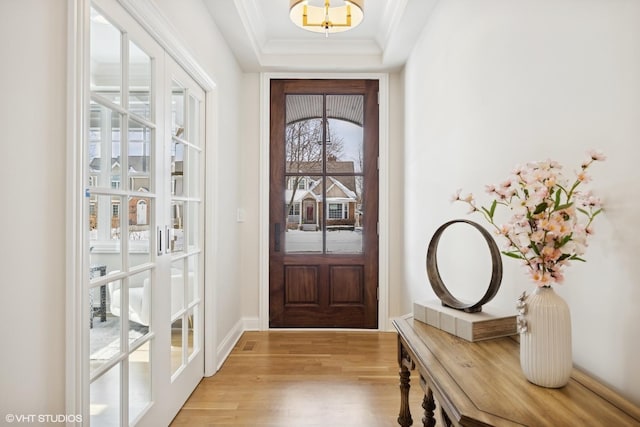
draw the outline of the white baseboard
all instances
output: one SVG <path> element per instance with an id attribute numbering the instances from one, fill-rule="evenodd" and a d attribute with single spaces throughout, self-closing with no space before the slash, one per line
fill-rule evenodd
<path id="1" fill-rule="evenodd" d="M 217 358 L 218 364 L 215 371 L 219 370 L 233 349 L 235 345 L 238 341 L 244 331 L 244 324 L 243 319 L 240 319 L 228 333 L 220 343 L 217 348 Z"/>
<path id="2" fill-rule="evenodd" d="M 250 318 L 246 317 L 242 319 L 244 326 L 244 331 L 256 331 L 260 330 L 260 322 L 258 317 L 252 317 Z"/>
<path id="3" fill-rule="evenodd" d="M 238 342 L 244 331 L 250 331 L 259 330 L 259 320 L 256 316 L 255 318 L 243 318 L 239 320 L 224 338 L 218 346 L 217 349 L 217 357 L 218 365 L 215 371 L 219 370 L 230 354 L 237 342 Z"/>

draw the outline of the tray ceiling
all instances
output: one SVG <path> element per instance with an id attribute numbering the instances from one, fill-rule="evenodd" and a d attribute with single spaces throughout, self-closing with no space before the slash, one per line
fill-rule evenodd
<path id="1" fill-rule="evenodd" d="M 388 71 L 398 69 L 404 64 L 416 40 L 422 31 L 437 0 L 365 0 L 365 18 L 361 25 L 354 29 L 340 33 L 330 34 L 328 38 L 321 34 L 309 32 L 299 28 L 290 21 L 288 14 L 289 0 L 203 0 L 224 37 L 231 47 L 242 68 L 246 71 L 314 71 L 318 72 L 339 71 Z"/>

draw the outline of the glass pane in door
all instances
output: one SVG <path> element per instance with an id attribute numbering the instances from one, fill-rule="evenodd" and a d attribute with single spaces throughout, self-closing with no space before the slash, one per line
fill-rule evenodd
<path id="1" fill-rule="evenodd" d="M 323 150 L 322 139 L 323 135 L 322 126 L 322 120 L 316 119 L 311 119 L 293 123 L 287 126 L 285 138 L 286 144 L 286 165 L 287 173 L 299 173 L 316 174 L 322 172 Z"/>
<path id="2" fill-rule="evenodd" d="M 361 253 L 363 249 L 362 242 L 361 207 L 357 183 L 362 180 L 362 176 L 345 175 L 347 176 L 327 176 L 326 205 L 326 253 Z"/>
<path id="3" fill-rule="evenodd" d="M 129 357 L 129 421 L 133 422 L 151 402 L 151 372 L 150 341 L 148 341 L 131 353 Z"/>
<path id="4" fill-rule="evenodd" d="M 344 164 L 352 164 L 349 168 L 351 172 L 363 173 L 364 146 L 363 139 L 363 109 L 364 99 L 363 95 L 327 95 L 326 98 L 328 123 L 327 128 L 327 148 L 326 153 L 328 173 L 337 173 Z M 332 118 L 332 113 L 340 111 L 341 119 Z"/>
<path id="5" fill-rule="evenodd" d="M 146 119 L 151 119 L 151 59 L 139 46 L 130 41 L 129 46 L 129 111 Z"/>
<path id="6" fill-rule="evenodd" d="M 119 290 L 121 286 L 121 280 L 117 280 L 105 285 L 100 285 L 89 288 L 89 304 L 88 313 L 90 317 L 89 342 L 89 364 L 90 376 L 94 376 L 104 365 L 121 355 L 121 321 L 119 316 L 115 316 L 111 311 L 121 307 L 122 298 Z M 106 292 L 108 300 L 101 301 L 101 296 L 102 292 Z M 105 321 L 102 321 L 100 310 L 105 309 Z"/>
<path id="7" fill-rule="evenodd" d="M 120 362 L 90 384 L 90 425 L 95 426 L 111 426 L 116 427 L 120 426 L 121 406 L 120 408 L 121 385 L 120 381 L 121 375 Z"/>
<path id="8" fill-rule="evenodd" d="M 98 94 L 117 104 L 121 103 L 122 78 L 121 55 L 121 31 L 111 24 L 104 15 L 92 8 L 91 13 L 90 47 L 91 55 L 91 72 L 90 86 L 92 93 Z"/>
<path id="9" fill-rule="evenodd" d="M 123 197 L 119 196 L 101 195 L 92 194 L 89 199 L 89 245 L 90 279 L 99 279 L 99 276 L 103 276 L 111 272 L 122 270 L 122 252 L 120 234 L 120 223 L 123 201 Z"/>
<path id="10" fill-rule="evenodd" d="M 129 266 L 132 267 L 151 262 L 150 240 L 151 228 L 150 222 L 151 218 L 151 213 L 154 207 L 154 199 L 135 196 L 130 196 L 128 199 L 128 219 L 129 225 L 128 229 L 129 237 L 128 247 L 129 255 Z"/>
<path id="11" fill-rule="evenodd" d="M 178 315 L 185 307 L 185 301 L 184 297 L 185 289 L 184 259 L 175 260 L 171 265 L 171 317 L 172 319 Z"/>
<path id="12" fill-rule="evenodd" d="M 287 183 L 284 196 L 286 229 L 285 234 L 285 249 L 287 253 L 322 253 L 323 249 L 322 222 L 322 208 L 323 180 L 321 176 L 313 175 L 286 176 Z"/>
<path id="13" fill-rule="evenodd" d="M 189 202 L 187 208 L 187 219 L 188 226 L 187 228 L 188 232 L 187 239 L 188 250 L 192 251 L 198 247 L 199 243 L 199 236 L 200 236 L 198 219 L 200 214 L 200 210 L 201 202 Z"/>
<path id="14" fill-rule="evenodd" d="M 185 130 L 185 89 L 178 82 L 174 81 L 172 83 L 171 110 L 172 115 L 171 120 L 171 135 L 180 138 L 185 138 L 184 132 Z"/>
<path id="15" fill-rule="evenodd" d="M 153 299 L 154 290 L 152 284 L 150 270 L 146 270 L 131 276 L 128 280 L 128 302 L 129 308 L 128 337 L 129 345 L 132 345 L 143 337 L 148 333 L 151 322 L 151 306 Z"/>
<path id="16" fill-rule="evenodd" d="M 174 374 L 183 364 L 183 338 L 182 317 L 172 322 L 171 327 L 171 350 L 170 354 L 171 360 L 171 373 Z"/>
<path id="17" fill-rule="evenodd" d="M 188 106 L 189 116 L 187 132 L 187 139 L 195 146 L 201 146 L 202 137 L 200 134 L 200 124 L 201 124 L 199 119 L 201 111 L 200 110 L 201 108 L 200 101 L 193 96 L 194 95 L 189 95 L 189 101 Z"/>
<path id="18" fill-rule="evenodd" d="M 187 359 L 195 352 L 198 340 L 194 326 L 198 321 L 197 316 L 198 310 L 197 306 L 188 312 L 187 317 Z"/>
<path id="19" fill-rule="evenodd" d="M 169 243 L 170 251 L 173 253 L 184 251 L 184 221 L 185 201 L 173 201 L 171 205 L 171 224 L 169 232 Z"/>
<path id="20" fill-rule="evenodd" d="M 184 167 L 184 159 L 185 147 L 183 143 L 175 140 L 171 142 L 171 194 L 174 196 L 181 196 L 185 195 L 184 173 L 183 175 Z"/>
<path id="21" fill-rule="evenodd" d="M 119 163 L 120 149 L 121 115 L 113 110 L 109 108 L 92 101 L 90 107 L 90 114 L 89 118 L 90 124 L 88 143 L 89 181 L 89 187 L 114 188 L 121 180 L 121 172 Z"/>
<path id="22" fill-rule="evenodd" d="M 200 196 L 200 160 L 201 162 L 200 150 L 193 147 L 190 147 L 188 151 L 188 161 L 186 167 L 185 173 L 188 181 L 188 196 L 196 198 Z"/>
<path id="23" fill-rule="evenodd" d="M 128 188 L 133 191 L 149 191 L 151 188 L 151 179 L 150 175 L 151 167 L 151 151 L 152 129 L 134 120 L 128 120 L 128 158 L 127 156 L 128 165 L 127 175 L 129 183 Z"/>

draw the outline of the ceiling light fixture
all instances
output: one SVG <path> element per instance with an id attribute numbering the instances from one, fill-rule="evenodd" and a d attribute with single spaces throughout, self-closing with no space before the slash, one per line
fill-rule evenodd
<path id="1" fill-rule="evenodd" d="M 290 19 L 299 27 L 309 31 L 322 33 L 324 31 L 326 38 L 331 33 L 346 31 L 356 27 L 362 22 L 364 15 L 363 9 L 364 5 L 364 0 L 342 0 L 343 6 L 337 6 L 331 7 L 330 0 L 324 0 L 324 6 L 318 6 L 310 5 L 308 0 L 290 0 Z"/>

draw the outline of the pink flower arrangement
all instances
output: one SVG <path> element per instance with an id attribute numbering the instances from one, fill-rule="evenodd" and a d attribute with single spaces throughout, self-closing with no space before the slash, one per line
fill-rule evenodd
<path id="1" fill-rule="evenodd" d="M 601 201 L 589 191 L 580 191 L 581 185 L 590 181 L 587 171 L 594 162 L 606 160 L 601 152 L 592 150 L 575 175 L 575 179 L 572 183 L 562 175 L 562 166 L 553 160 L 531 162 L 524 166 L 517 166 L 508 179 L 499 184 L 486 186 L 486 191 L 494 198 L 489 208 L 483 207 L 478 208 L 472 194 L 461 196 L 461 190 L 457 191 L 451 200 L 466 203 L 470 208 L 469 213 L 480 212 L 496 230 L 498 234 L 504 236 L 507 241 L 507 250 L 501 251 L 505 256 L 522 260 L 535 284 L 540 287 L 549 286 L 554 283 L 562 283 L 564 278 L 562 270 L 572 261 L 585 261 L 582 257 L 587 246 L 587 237 L 593 233 L 592 224 L 595 217 L 602 212 Z M 498 204 L 507 207 L 512 215 L 507 223 L 499 225 L 495 222 L 495 214 Z"/>

